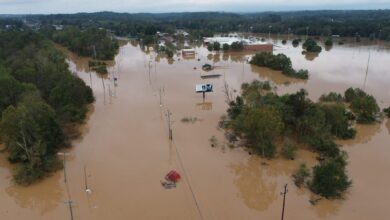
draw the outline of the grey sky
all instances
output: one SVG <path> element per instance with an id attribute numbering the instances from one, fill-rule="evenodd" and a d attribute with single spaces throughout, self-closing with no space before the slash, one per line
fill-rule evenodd
<path id="1" fill-rule="evenodd" d="M 89 12 L 104 11 L 127 12 L 133 13 L 136 12 L 175 12 L 198 11 L 219 11 L 242 12 L 256 12 L 269 10 L 282 11 L 280 10 L 327 9 L 390 9 L 390 0 L 0 0 L 0 14 L 11 14 L 62 13 Z"/>

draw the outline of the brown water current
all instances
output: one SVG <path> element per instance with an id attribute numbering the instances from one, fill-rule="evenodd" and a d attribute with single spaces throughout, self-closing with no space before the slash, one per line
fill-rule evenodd
<path id="1" fill-rule="evenodd" d="M 88 71 L 88 59 L 75 56 L 62 48 L 68 54 L 70 69 L 91 86 L 96 98 L 91 115 L 84 126 L 82 137 L 74 141 L 66 160 L 66 184 L 63 169 L 31 187 L 20 187 L 11 182 L 12 168 L 6 160 L 6 155 L 0 154 L 0 220 L 45 219 L 70 220 L 70 209 L 66 201 L 71 200 L 74 219 L 79 220 L 138 219 L 142 220 L 171 219 L 280 219 L 283 198 L 280 194 L 284 184 L 288 184 L 285 219 L 318 219 L 363 220 L 367 219 L 386 220 L 390 214 L 390 177 L 388 173 L 390 169 L 390 120 L 386 119 L 380 124 L 357 126 L 357 137 L 353 140 L 339 142 L 349 154 L 348 174 L 354 183 L 342 200 L 322 200 L 315 206 L 310 204 L 311 193 L 306 189 L 298 189 L 292 182 L 291 175 L 303 161 L 310 166 L 316 165 L 315 154 L 302 149 L 298 151 L 296 160 L 277 159 L 267 160 L 249 154 L 242 148 L 231 149 L 218 125 L 219 118 L 225 114 L 227 106 L 224 93 L 224 80 L 235 96 L 239 94 L 241 84 L 256 79 L 272 81 L 278 93 L 294 92 L 301 88 L 307 89 L 311 98 L 316 101 L 321 94 L 332 91 L 341 92 L 351 86 L 361 88 L 375 96 L 382 108 L 390 105 L 390 50 L 387 44 L 374 45 L 356 44 L 335 45 L 315 56 L 301 54 L 302 49 L 292 47 L 290 42 L 283 46 L 277 39 L 276 53 L 284 53 L 291 58 L 294 68 L 310 70 L 310 79 L 306 81 L 289 78 L 276 71 L 249 65 L 246 61 L 252 53 L 210 53 L 203 47 L 196 47 L 197 55 L 192 58 L 184 58 L 178 53 L 172 61 L 151 51 L 142 51 L 136 42 L 122 44 L 114 62 L 109 63 L 109 76 L 103 77 Z M 160 182 L 171 168 L 177 170 L 183 177 L 175 189 L 164 189 Z M 194 92 L 196 83 L 214 83 L 214 92 L 206 94 L 205 100 Z M 203 63 L 213 63 L 218 67 L 211 72 L 222 74 L 219 78 L 201 79 Z M 166 114 L 168 109 L 172 112 L 173 143 L 168 140 L 168 126 Z M 181 123 L 183 117 L 195 117 L 199 119 L 194 123 Z M 218 146 L 211 147 L 209 140 L 214 135 Z M 366 70 L 369 52 L 371 56 L 368 76 Z M 114 76 L 118 78 L 117 85 L 113 81 Z M 86 192 L 86 187 L 92 189 L 91 193 Z"/>

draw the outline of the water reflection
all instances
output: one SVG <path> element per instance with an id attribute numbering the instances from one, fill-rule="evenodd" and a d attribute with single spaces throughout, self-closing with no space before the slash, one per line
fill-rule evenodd
<path id="1" fill-rule="evenodd" d="M 315 59 L 319 56 L 319 53 L 309 53 L 311 52 L 303 54 L 305 55 L 305 59 L 309 61 L 313 61 Z"/>
<path id="2" fill-rule="evenodd" d="M 368 143 L 376 133 L 380 132 L 381 128 L 381 123 L 377 123 L 373 124 L 365 125 L 360 124 L 356 125 L 356 130 L 357 132 L 355 138 L 350 140 L 342 140 L 338 141 L 339 143 L 343 145 L 347 145 L 351 146 L 360 143 Z"/>
<path id="3" fill-rule="evenodd" d="M 307 82 L 305 80 L 297 79 L 283 75 L 280 71 L 271 70 L 271 69 L 264 67 L 259 67 L 254 65 L 250 65 L 251 69 L 252 72 L 257 73 L 260 77 L 266 79 L 264 80 L 269 80 L 273 82 L 276 85 L 288 85 L 292 83 L 303 83 Z"/>
<path id="4" fill-rule="evenodd" d="M 197 102 L 196 107 L 201 110 L 205 110 L 208 111 L 212 110 L 213 104 L 212 102 L 208 102 L 202 101 L 204 102 L 198 103 Z"/>
<path id="5" fill-rule="evenodd" d="M 40 215 L 43 215 L 48 212 L 54 209 L 58 206 L 63 204 L 64 196 L 62 188 L 60 185 L 62 171 L 58 171 L 49 178 L 46 179 L 41 182 L 31 186 L 26 187 L 20 186 L 10 186 L 5 190 L 8 195 L 14 198 L 15 203 L 22 208 L 35 209 L 39 211 Z"/>
<path id="6" fill-rule="evenodd" d="M 277 183 L 275 179 L 272 179 L 267 176 L 264 171 L 265 167 L 260 165 L 260 160 L 256 157 L 249 157 L 247 161 L 242 163 L 234 164 L 230 166 L 231 171 L 235 176 L 234 183 L 238 189 L 241 197 L 248 208 L 254 209 L 259 211 L 263 211 L 267 209 L 273 201 L 274 201 L 278 198 Z"/>
<path id="7" fill-rule="evenodd" d="M 339 210 L 342 205 L 342 202 L 344 201 L 339 200 L 335 200 L 321 199 L 315 206 L 311 206 L 311 210 L 312 210 L 322 219 L 329 217 L 336 214 Z"/>
<path id="8" fill-rule="evenodd" d="M 325 51 L 330 51 L 333 47 L 334 46 L 325 46 Z"/>

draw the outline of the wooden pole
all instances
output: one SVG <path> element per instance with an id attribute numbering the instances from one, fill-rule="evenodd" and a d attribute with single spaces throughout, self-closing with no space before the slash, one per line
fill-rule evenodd
<path id="1" fill-rule="evenodd" d="M 72 205 L 73 201 L 69 200 L 64 202 L 66 203 L 64 204 L 68 204 L 69 207 L 71 220 L 74 220 L 73 213 Z"/>
<path id="2" fill-rule="evenodd" d="M 58 155 L 63 156 L 63 164 L 64 176 L 64 180 L 65 184 L 67 182 L 66 167 L 66 156 L 68 156 L 71 154 L 63 152 L 59 152 Z"/>
<path id="3" fill-rule="evenodd" d="M 172 130 L 171 124 L 172 126 L 171 117 L 172 114 L 169 109 L 167 111 L 168 124 L 169 134 L 169 140 L 172 140 L 173 139 Z"/>
<path id="4" fill-rule="evenodd" d="M 84 166 L 84 171 L 85 185 L 85 190 L 89 189 L 88 188 L 87 177 L 86 170 L 86 166 Z"/>
<path id="5" fill-rule="evenodd" d="M 282 215 L 281 220 L 284 220 L 284 215 L 285 205 L 285 201 L 286 195 L 288 191 L 287 188 L 287 184 L 285 184 L 284 188 L 284 192 L 281 193 L 282 196 L 283 194 L 283 202 L 282 211 Z"/>

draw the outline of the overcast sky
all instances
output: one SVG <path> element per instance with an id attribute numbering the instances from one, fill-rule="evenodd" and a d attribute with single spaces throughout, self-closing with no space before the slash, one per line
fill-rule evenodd
<path id="1" fill-rule="evenodd" d="M 271 10 L 275 11 L 296 10 L 331 9 L 390 9 L 390 0 L 0 0 L 0 14 L 33 14 L 42 13 L 46 14 L 55 13 L 65 13 L 88 12 L 104 11 L 127 12 L 133 13 L 138 12 L 177 12 L 200 11 L 217 11 L 240 12 L 257 12 Z"/>

